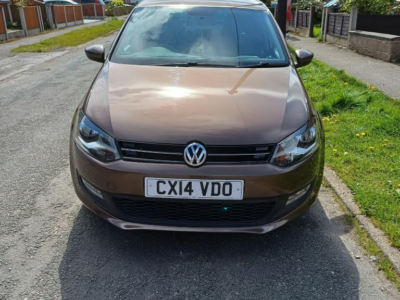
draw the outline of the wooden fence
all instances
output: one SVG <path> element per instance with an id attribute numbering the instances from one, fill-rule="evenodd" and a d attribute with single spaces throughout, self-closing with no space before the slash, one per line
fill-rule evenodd
<path id="1" fill-rule="evenodd" d="M 10 3 L 11 2 L 7 2 L 5 3 L 0 3 L 0 7 L 2 7 L 4 12 L 5 18 L 7 22 L 19 22 L 21 21 L 19 12 L 18 8 L 19 7 L 15 5 Z"/>
<path id="2" fill-rule="evenodd" d="M 40 8 L 37 6 L 29 6 L 27 7 L 19 7 L 19 13 L 21 21 L 22 28 L 24 32 L 25 35 L 29 35 L 38 33 L 45 30 L 44 29 L 43 21 Z"/>
<path id="3" fill-rule="evenodd" d="M 6 40 L 7 38 L 7 30 L 6 19 L 4 11 L 4 7 L 2 6 L 0 6 L 0 41 Z"/>
<path id="4" fill-rule="evenodd" d="M 299 27 L 308 28 L 310 24 L 310 11 L 298 11 L 297 22 L 297 27 Z"/>
<path id="5" fill-rule="evenodd" d="M 331 35 L 334 35 L 347 37 L 348 35 L 349 30 L 350 26 L 350 15 L 348 14 L 334 13 L 329 13 L 328 16 L 328 20 L 327 33 Z"/>
<path id="6" fill-rule="evenodd" d="M 83 16 L 84 18 L 97 19 L 104 19 L 105 17 L 105 8 L 103 5 L 99 4 L 81 4 L 82 8 Z"/>
<path id="7" fill-rule="evenodd" d="M 4 16 L 6 21 L 9 22 L 10 20 L 9 5 L 11 5 L 7 2 L 8 3 L 0 2 L 0 8 L 4 8 L 3 9 Z"/>
<path id="8" fill-rule="evenodd" d="M 290 21 L 289 19 L 289 27 L 288 29 L 293 32 L 309 37 L 313 37 L 313 29 L 315 22 L 315 7 L 310 7 L 310 9 L 308 10 L 300 10 L 297 8 L 293 10 L 292 11 L 292 17 Z"/>
<path id="9" fill-rule="evenodd" d="M 83 13 L 82 9 L 83 9 L 81 5 L 51 5 L 47 10 L 47 14 L 50 15 L 49 20 L 51 29 L 57 28 L 61 28 L 69 26 L 73 26 L 83 24 Z"/>
<path id="10" fill-rule="evenodd" d="M 356 30 L 359 30 L 373 32 L 388 34 L 396 35 L 400 35 L 400 15 L 366 15 L 358 14 L 357 21 Z"/>
<path id="11" fill-rule="evenodd" d="M 297 17 L 296 14 L 296 10 L 292 10 L 292 18 L 289 22 L 289 25 L 293 27 L 297 27 L 308 28 L 310 24 L 310 11 L 305 11 L 301 10 L 297 11 Z"/>
<path id="12" fill-rule="evenodd" d="M 21 20 L 19 10 L 17 6 L 15 5 L 11 5 L 10 8 L 13 21 L 14 22 L 21 22 Z"/>

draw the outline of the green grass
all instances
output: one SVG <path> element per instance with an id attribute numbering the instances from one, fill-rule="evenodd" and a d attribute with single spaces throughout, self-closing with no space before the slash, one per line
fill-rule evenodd
<path id="1" fill-rule="evenodd" d="M 318 41 L 322 41 L 321 26 L 319 25 L 315 25 L 313 28 L 313 35 Z"/>
<path id="2" fill-rule="evenodd" d="M 346 74 L 342 71 L 333 69 L 325 64 L 315 60 L 308 66 L 300 69 L 300 73 L 310 97 L 324 119 L 324 126 L 326 137 L 326 162 L 341 178 L 353 192 L 355 200 L 359 205 L 362 213 L 370 217 L 374 224 L 381 228 L 388 236 L 393 246 L 400 248 L 400 102 L 396 99 L 390 97 L 373 87 L 365 84 Z"/>
<path id="3" fill-rule="evenodd" d="M 89 27 L 84 28 L 69 32 L 65 34 L 36 43 L 28 45 L 24 45 L 11 50 L 10 52 L 18 53 L 21 52 L 49 52 L 67 47 L 77 46 L 85 43 L 92 40 L 105 35 L 120 28 L 125 20 L 121 20 L 114 18 L 107 22 L 100 25 Z"/>

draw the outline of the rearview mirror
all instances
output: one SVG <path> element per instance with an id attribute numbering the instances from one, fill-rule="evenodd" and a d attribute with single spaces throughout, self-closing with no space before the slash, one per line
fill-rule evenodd
<path id="1" fill-rule="evenodd" d="M 311 52 L 303 49 L 300 49 L 295 51 L 296 62 L 295 64 L 296 68 L 299 68 L 307 65 L 311 63 L 314 56 L 315 55 Z"/>
<path id="2" fill-rule="evenodd" d="M 102 63 L 104 63 L 105 59 L 105 53 L 104 46 L 102 45 L 93 45 L 86 48 L 85 49 L 85 53 L 87 57 L 91 60 Z"/>

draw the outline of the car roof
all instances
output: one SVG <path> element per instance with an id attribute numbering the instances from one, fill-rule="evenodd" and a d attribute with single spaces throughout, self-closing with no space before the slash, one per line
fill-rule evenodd
<path id="1" fill-rule="evenodd" d="M 180 0 L 182 1 L 176 0 L 142 0 L 137 6 L 169 6 L 183 5 L 194 6 L 199 6 L 222 7 L 241 7 L 250 6 L 254 9 L 267 9 L 264 3 L 258 0 Z"/>

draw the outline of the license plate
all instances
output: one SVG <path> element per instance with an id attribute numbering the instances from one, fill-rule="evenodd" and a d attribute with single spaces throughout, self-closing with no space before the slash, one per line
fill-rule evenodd
<path id="1" fill-rule="evenodd" d="M 243 192 L 244 180 L 212 180 L 190 179 L 153 178 L 145 178 L 145 196 L 155 198 L 170 198 L 193 199 L 204 199 L 227 200 L 243 200 Z"/>

